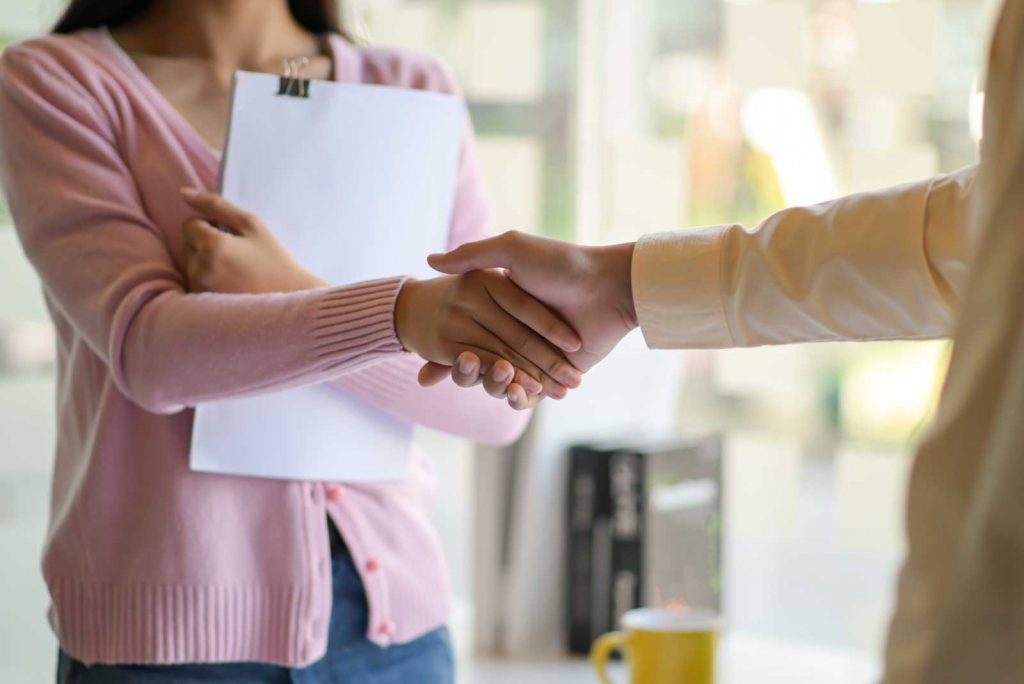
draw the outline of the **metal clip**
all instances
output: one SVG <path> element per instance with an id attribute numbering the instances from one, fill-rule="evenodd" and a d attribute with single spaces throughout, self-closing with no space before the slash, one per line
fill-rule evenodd
<path id="1" fill-rule="evenodd" d="M 283 62 L 284 75 L 280 77 L 280 81 L 278 95 L 292 96 L 304 98 L 308 98 L 309 87 L 310 81 L 301 77 L 303 71 L 311 61 L 307 56 L 284 59 Z"/>

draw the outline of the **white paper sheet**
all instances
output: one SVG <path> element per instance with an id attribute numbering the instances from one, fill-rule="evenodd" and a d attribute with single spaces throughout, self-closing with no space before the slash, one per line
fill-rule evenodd
<path id="1" fill-rule="evenodd" d="M 425 255 L 446 248 L 465 116 L 464 105 L 454 96 L 388 87 L 313 81 L 307 98 L 278 96 L 279 77 L 239 71 L 235 77 L 229 133 L 221 173 L 221 190 L 225 197 L 259 216 L 303 267 L 331 283 L 343 284 L 396 275 L 430 276 Z M 278 478 L 341 481 L 400 480 L 407 472 L 413 428 L 325 384 L 235 399 L 205 403 L 196 408 L 190 464 L 194 470 Z"/>

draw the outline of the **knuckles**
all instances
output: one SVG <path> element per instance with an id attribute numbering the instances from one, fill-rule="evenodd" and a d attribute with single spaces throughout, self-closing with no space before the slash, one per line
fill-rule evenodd
<path id="1" fill-rule="evenodd" d="M 257 231 L 262 227 L 262 223 L 256 215 L 248 212 L 242 212 L 239 218 L 241 225 L 246 228 L 248 232 L 253 232 Z"/>
<path id="2" fill-rule="evenodd" d="M 522 240 L 523 233 L 520 231 L 512 229 L 514 230 L 507 230 L 500 234 L 499 240 L 509 246 L 513 246 L 520 243 Z"/>

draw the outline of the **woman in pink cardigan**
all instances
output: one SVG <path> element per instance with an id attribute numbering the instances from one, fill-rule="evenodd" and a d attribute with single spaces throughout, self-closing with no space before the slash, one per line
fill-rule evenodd
<path id="1" fill-rule="evenodd" d="M 398 51 L 355 47 L 338 31 L 329 0 L 225 0 L 208 2 L 75 0 L 50 36 L 8 47 L 0 59 L 0 176 L 25 253 L 40 275 L 58 338 L 57 451 L 43 569 L 53 602 L 48 616 L 62 647 L 57 671 L 60 682 L 451 682 L 452 658 L 445 624 L 450 596 L 439 545 L 425 513 L 432 484 L 428 465 L 417 457 L 407 481 L 372 485 L 268 480 L 191 472 L 187 463 L 194 406 L 199 402 L 325 381 L 399 419 L 495 444 L 515 440 L 526 418 L 479 392 L 417 385 L 418 360 L 405 350 L 450 366 L 464 350 L 483 359 L 491 390 L 516 377 L 536 395 L 563 396 L 580 378 L 562 354 L 580 347 L 575 332 L 497 271 L 411 282 L 401 276 L 334 288 L 313 280 L 275 246 L 270 227 L 214 196 L 233 70 L 278 71 L 283 58 L 307 56 L 311 77 L 453 92 L 451 77 L 434 60 Z M 449 245 L 486 237 L 488 217 L 467 126 Z M 244 279 L 221 254 L 237 254 L 260 278 Z M 217 222 L 232 229 L 234 236 L 212 230 Z"/>

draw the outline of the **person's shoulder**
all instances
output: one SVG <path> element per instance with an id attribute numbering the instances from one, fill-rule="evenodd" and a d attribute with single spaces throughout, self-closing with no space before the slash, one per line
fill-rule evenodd
<path id="1" fill-rule="evenodd" d="M 447 65 L 436 57 L 401 48 L 386 46 L 362 46 L 357 48 L 362 58 L 364 79 L 369 82 L 400 87 L 454 94 L 458 94 L 459 90 L 455 79 Z"/>
<path id="2" fill-rule="evenodd" d="M 82 31 L 70 34 L 50 34 L 20 41 L 6 46 L 0 54 L 0 63 L 3 67 L 16 69 L 58 67 L 68 68 L 75 65 L 87 63 L 90 58 L 90 49 L 94 31 Z"/>
<path id="3" fill-rule="evenodd" d="M 71 34 L 51 34 L 21 41 L 7 46 L 0 55 L 0 80 L 8 87 L 19 84 L 36 84 L 56 79 L 71 80 L 81 80 L 82 75 L 90 71 L 94 64 L 94 31 L 82 31 Z"/>

